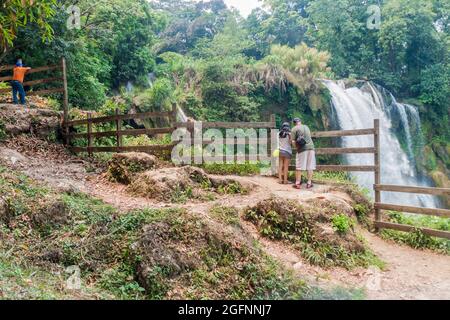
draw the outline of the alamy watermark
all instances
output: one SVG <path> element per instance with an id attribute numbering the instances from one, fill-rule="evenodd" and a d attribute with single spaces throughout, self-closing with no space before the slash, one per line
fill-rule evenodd
<path id="1" fill-rule="evenodd" d="M 69 6 L 65 9 L 69 16 L 66 23 L 68 29 L 71 30 L 77 29 L 81 29 L 81 11 L 79 7 L 75 5 L 70 5 L 72 6 Z"/>
<path id="2" fill-rule="evenodd" d="M 79 267 L 77 266 L 70 266 L 66 268 L 65 273 L 70 275 L 66 281 L 66 288 L 70 290 L 80 290 L 81 288 L 81 271 Z"/>
<path id="3" fill-rule="evenodd" d="M 381 27 L 381 9 L 379 5 L 371 5 L 367 8 L 366 12 L 369 16 L 367 20 L 367 28 L 370 30 L 379 30 Z"/>
<path id="4" fill-rule="evenodd" d="M 213 129 L 209 129 L 203 132 L 203 122 L 195 122 L 193 123 L 188 123 L 189 128 L 179 128 L 172 133 L 172 142 L 177 143 L 173 149 L 171 154 L 172 162 L 177 165 L 188 165 L 193 164 L 197 165 L 208 164 L 259 164 L 262 168 L 272 166 L 274 158 L 273 151 L 278 148 L 278 143 L 277 138 L 278 130 L 274 129 L 256 129 L 252 128 L 242 129 L 229 129 L 223 130 Z"/>

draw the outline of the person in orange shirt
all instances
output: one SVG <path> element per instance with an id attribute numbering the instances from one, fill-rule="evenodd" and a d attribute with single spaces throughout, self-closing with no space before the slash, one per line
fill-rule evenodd
<path id="1" fill-rule="evenodd" d="M 26 103 L 26 96 L 23 84 L 26 73 L 32 68 L 27 67 L 23 67 L 22 60 L 18 58 L 16 65 L 13 70 L 13 79 L 11 83 L 13 92 L 13 100 L 14 104 L 18 104 L 18 100 L 17 95 L 19 92 L 20 100 L 20 104 L 25 105 Z"/>

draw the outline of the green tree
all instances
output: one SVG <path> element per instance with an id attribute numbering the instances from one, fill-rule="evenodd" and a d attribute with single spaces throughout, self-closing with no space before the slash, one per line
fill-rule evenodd
<path id="1" fill-rule="evenodd" d="M 164 9 L 169 21 L 168 27 L 160 34 L 160 40 L 154 51 L 158 53 L 169 51 L 186 54 L 196 46 L 197 42 L 203 39 L 211 39 L 222 30 L 227 19 L 229 12 L 223 0 L 201 1 L 202 2 L 191 1 L 158 0 L 151 5 L 155 8 Z"/>
<path id="2" fill-rule="evenodd" d="M 397 90 L 406 95 L 412 95 L 410 88 L 416 85 L 420 82 L 420 77 L 422 70 L 444 59 L 446 50 L 436 29 L 435 24 L 436 15 L 433 11 L 433 5 L 431 1 L 427 2 L 416 0 L 394 0 L 386 2 L 383 8 L 383 22 L 381 26 L 379 40 L 381 51 L 380 57 L 387 74 L 391 76 L 399 79 Z"/>
<path id="3" fill-rule="evenodd" d="M 111 77 L 113 88 L 130 81 L 136 81 L 141 79 L 154 69 L 155 63 L 151 48 L 155 41 L 156 33 L 164 27 L 164 21 L 163 17 L 152 10 L 148 1 L 142 0 L 118 0 L 106 1 L 102 0 L 97 3 L 92 12 L 86 25 L 86 31 L 89 38 L 98 45 L 100 49 L 110 57 L 112 66 L 111 73 Z M 85 5 L 92 7 L 90 3 Z"/>
<path id="4" fill-rule="evenodd" d="M 55 14 L 54 5 L 56 4 L 56 0 L 43 0 L 39 1 L 27 0 L 3 0 L 0 4 L 0 62 L 13 45 L 19 30 L 30 23 L 35 24 L 44 39 L 52 38 L 53 31 L 48 21 Z"/>
<path id="5" fill-rule="evenodd" d="M 265 10 L 261 9 L 255 9 L 246 20 L 245 25 L 254 42 L 256 43 L 257 49 L 254 53 L 254 57 L 261 58 L 269 53 L 271 45 L 276 44 L 294 46 L 303 42 L 310 43 L 306 34 L 308 27 L 307 19 L 308 15 L 306 9 L 310 0 L 263 0 Z"/>
<path id="6" fill-rule="evenodd" d="M 338 77 L 347 77 L 351 76 L 360 77 L 373 77 L 376 73 L 377 61 L 376 57 L 377 53 L 377 30 L 368 30 L 367 25 L 368 14 L 366 12 L 369 5 L 379 3 L 375 1 L 345 0 L 317 0 L 311 2 L 307 9 L 309 16 L 309 24 L 308 35 L 320 50 L 325 50 L 331 53 L 331 59 L 330 64 L 333 70 Z"/>
<path id="7" fill-rule="evenodd" d="M 331 55 L 327 52 L 321 52 L 314 48 L 309 48 L 304 42 L 293 48 L 286 46 L 276 45 L 272 47 L 270 55 L 266 57 L 258 67 L 259 74 L 259 78 L 266 82 L 266 88 L 278 85 L 279 89 L 287 88 L 288 84 L 294 85 L 299 91 L 302 94 L 313 92 L 318 92 L 320 87 L 317 79 L 329 77 L 331 70 L 327 65 Z"/>

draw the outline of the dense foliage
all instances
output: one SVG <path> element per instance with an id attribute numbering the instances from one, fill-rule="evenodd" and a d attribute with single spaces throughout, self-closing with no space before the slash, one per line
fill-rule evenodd
<path id="1" fill-rule="evenodd" d="M 17 35 L 18 29 L 25 26 L 30 23 L 34 24 L 34 27 L 37 28 L 44 38 L 51 38 L 53 31 L 48 21 L 55 13 L 53 6 L 56 4 L 56 0 L 43 0 L 39 1 L 27 0 L 4 0 L 0 5 L 0 59 L 9 49 L 13 45 Z"/>
<path id="2" fill-rule="evenodd" d="M 15 56 L 23 56 L 27 64 L 36 66 L 47 64 L 65 55 L 69 64 L 69 79 L 70 101 L 73 106 L 85 109 L 98 109 L 105 104 L 108 96 L 122 94 L 128 102 L 127 108 L 147 110 L 168 109 L 174 101 L 183 106 L 190 117 L 211 120 L 239 120 L 246 121 L 267 119 L 270 113 L 277 113 L 280 120 L 300 115 L 317 128 L 328 126 L 328 94 L 315 79 L 322 78 L 350 78 L 369 79 L 385 87 L 402 99 L 408 99 L 419 106 L 428 140 L 438 141 L 444 150 L 449 139 L 448 118 L 450 96 L 449 27 L 450 2 L 443 0 L 263 0 L 264 6 L 254 10 L 250 16 L 243 18 L 236 10 L 227 8 L 223 0 L 200 1 L 186 0 L 182 1 L 170 0 L 147 1 L 143 0 L 99 0 L 94 6 L 87 0 L 43 1 L 6 1 L 0 8 L 0 28 L 4 53 L 0 63 L 12 62 Z M 67 28 L 73 13 L 68 9 L 72 4 L 80 7 L 81 22 L 79 28 Z M 369 27 L 373 12 L 373 5 L 381 7 L 381 20 L 378 26 Z M 44 38 L 36 37 L 37 30 Z M 129 92 L 123 95 L 125 86 Z M 12 12 L 18 12 L 17 18 Z"/>

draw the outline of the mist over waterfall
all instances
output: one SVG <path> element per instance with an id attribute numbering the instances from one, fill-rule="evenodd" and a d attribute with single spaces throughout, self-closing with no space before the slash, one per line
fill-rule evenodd
<path id="1" fill-rule="evenodd" d="M 415 148 L 420 148 L 422 143 L 420 131 L 420 119 L 418 111 L 414 106 L 398 103 L 392 94 L 383 88 L 369 82 L 360 83 L 360 85 L 346 88 L 344 81 L 332 81 L 327 80 L 323 81 L 332 94 L 333 117 L 337 127 L 344 130 L 372 128 L 374 119 L 380 119 L 381 167 L 381 184 L 388 184 L 418 186 L 431 186 L 429 180 L 419 175 L 416 169 L 414 153 Z M 429 207 L 439 207 L 439 201 L 433 196 L 383 192 L 382 201 L 387 203 Z M 342 138 L 342 147 L 374 147 L 373 135 L 367 136 L 346 137 Z M 345 161 L 351 165 L 371 165 L 375 162 L 372 154 L 351 154 L 345 156 Z M 359 184 L 372 191 L 374 182 L 374 173 L 352 173 Z"/>

